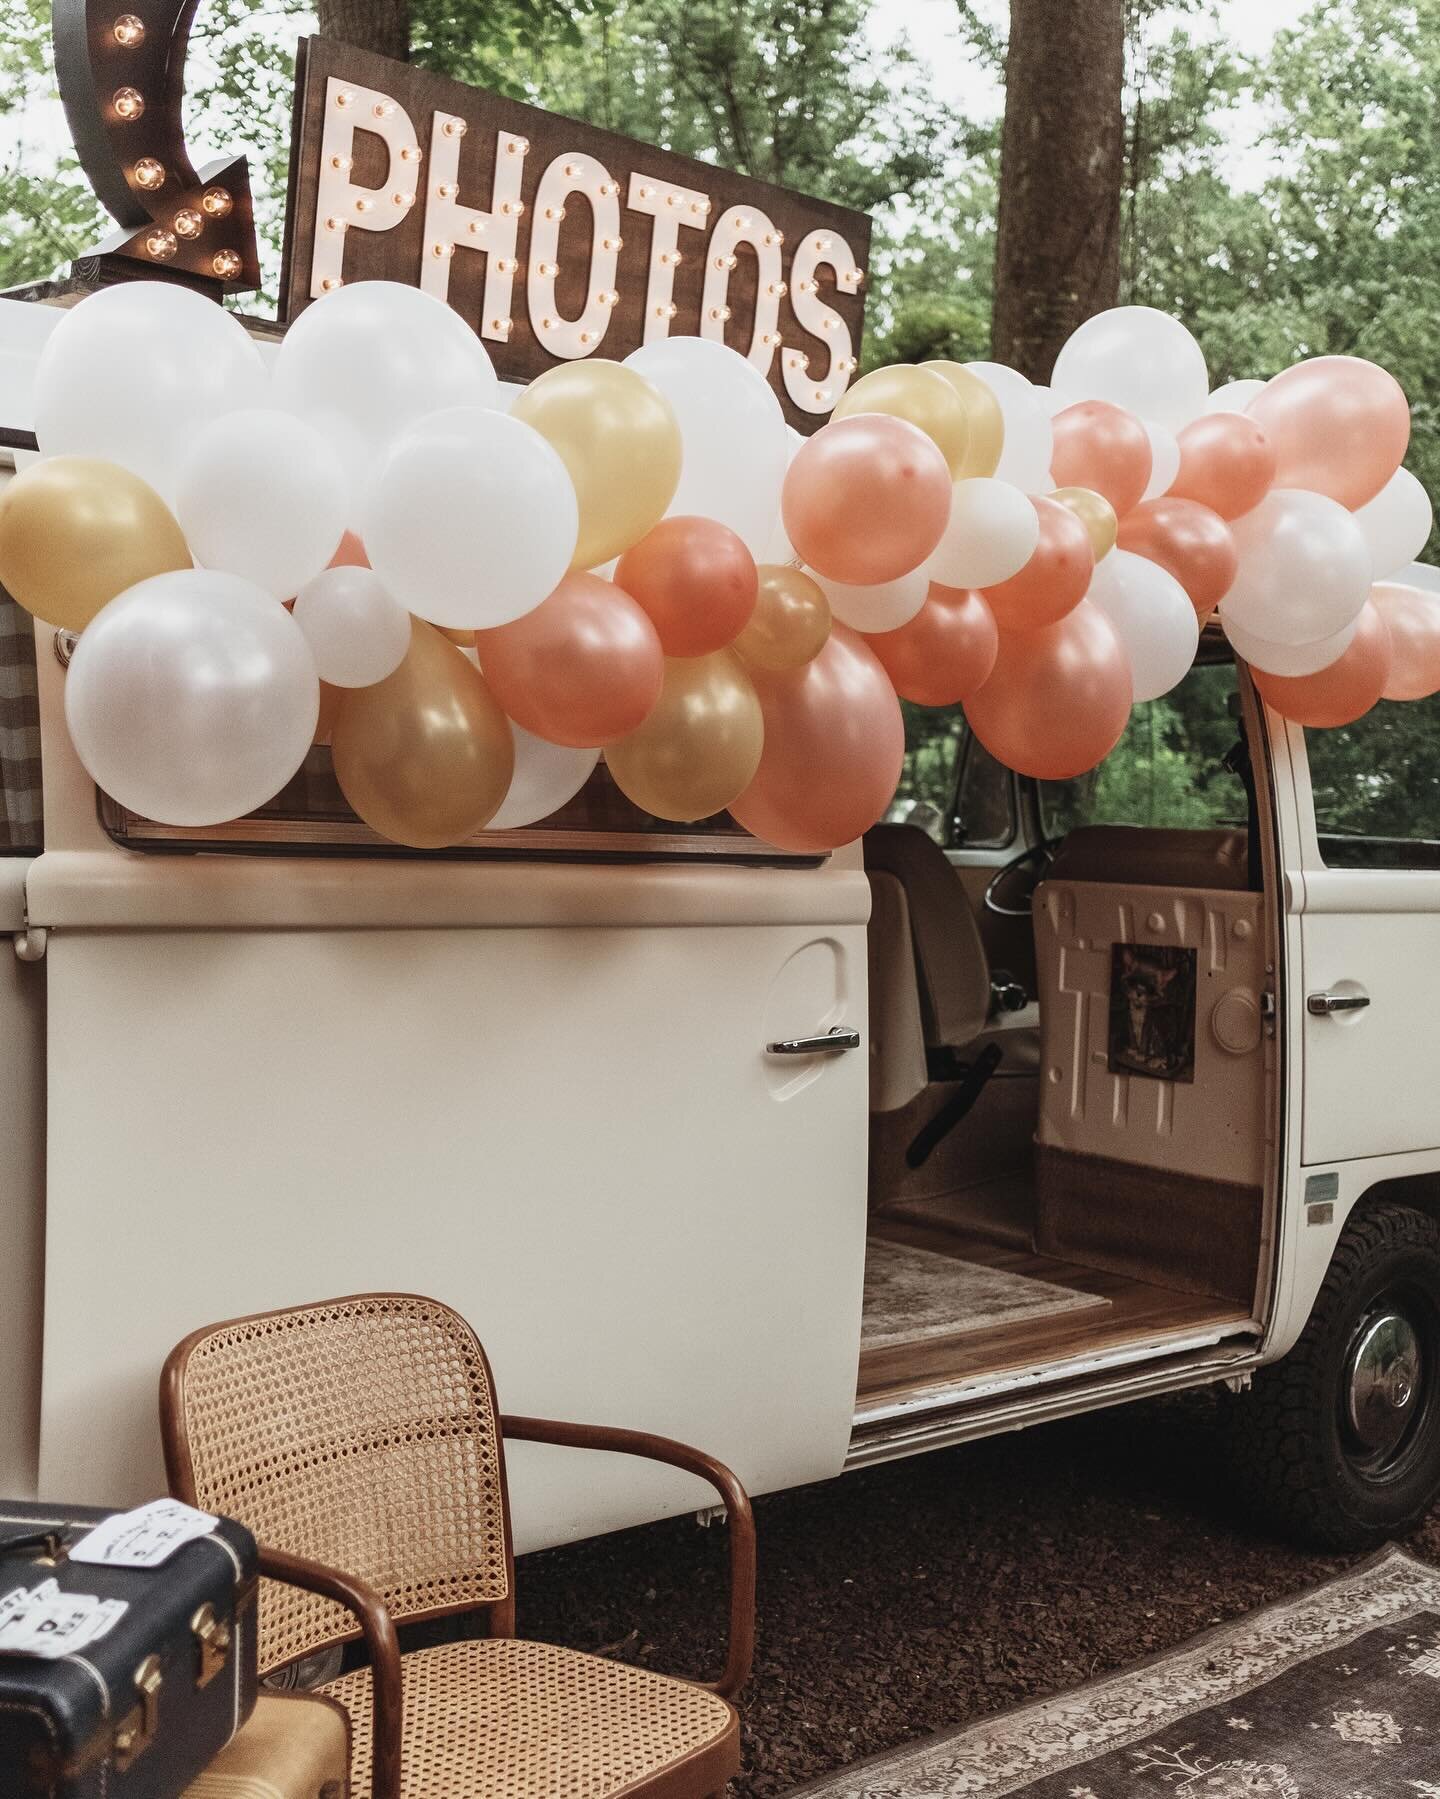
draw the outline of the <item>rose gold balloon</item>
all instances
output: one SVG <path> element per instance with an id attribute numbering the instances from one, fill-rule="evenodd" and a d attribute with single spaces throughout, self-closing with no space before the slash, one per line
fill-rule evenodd
<path id="1" fill-rule="evenodd" d="M 966 704 L 965 713 L 976 736 L 997 760 L 1023 774 L 1039 779 L 1068 780 L 1098 765 L 1118 743 L 1129 717 L 1133 691 L 1130 663 L 1116 631 L 1097 606 L 1084 600 L 1056 624 L 1037 631 L 1001 635 L 996 665 L 989 679 Z"/>
<path id="2" fill-rule="evenodd" d="M 320 680 L 320 703 L 313 743 L 317 746 L 325 747 L 330 745 L 340 703 L 347 689 Z"/>
<path id="3" fill-rule="evenodd" d="M 663 519 L 620 557 L 613 579 L 650 616 L 665 655 L 682 658 L 697 657 L 729 646 L 745 626 L 755 607 L 757 592 L 756 564 L 742 539 L 725 525 L 704 517 L 674 516 Z"/>
<path id="4" fill-rule="evenodd" d="M 750 668 L 773 674 L 801 667 L 819 653 L 831 632 L 832 618 L 828 601 L 820 585 L 801 570 L 789 565 L 763 565 L 757 567 L 758 586 L 756 608 L 732 647 Z"/>
<path id="5" fill-rule="evenodd" d="M 1104 400 L 1087 400 L 1062 409 L 1053 419 L 1054 443 L 1051 466 L 1055 487 L 1080 486 L 1101 494 L 1121 518 L 1142 499 L 1152 468 L 1152 447 L 1144 425 L 1134 415 Z"/>
<path id="6" fill-rule="evenodd" d="M 1440 690 L 1440 596 L 1398 583 L 1379 583 L 1371 589 L 1370 601 L 1384 620 L 1391 634 L 1392 664 L 1382 695 L 1383 699 L 1405 701 L 1424 698 Z"/>
<path id="7" fill-rule="evenodd" d="M 1083 599 L 1095 568 L 1095 556 L 1087 524 L 1064 504 L 1047 496 L 1032 499 L 1040 521 L 1040 537 L 1029 561 L 1010 579 L 982 590 L 1000 631 L 1036 629 L 1056 622 Z"/>
<path id="8" fill-rule="evenodd" d="M 329 567 L 353 566 L 370 567 L 369 561 L 361 538 L 354 531 L 346 530 L 337 549 L 330 560 Z"/>
<path id="9" fill-rule="evenodd" d="M 510 718 L 535 736 L 569 748 L 596 748 L 615 742 L 639 728 L 659 701 L 665 660 L 654 624 L 631 596 L 612 583 L 587 572 L 571 572 L 538 607 L 509 624 L 474 633 L 481 666 L 497 700 Z"/>
<path id="10" fill-rule="evenodd" d="M 819 655 L 795 673 L 763 677 L 757 682 L 765 719 L 765 748 L 752 784 L 729 808 L 736 821 L 762 840 L 783 849 L 816 855 L 857 839 L 882 816 L 898 785 L 904 758 L 904 723 L 889 677 L 862 637 L 838 624 Z"/>
<path id="11" fill-rule="evenodd" d="M 1189 499 L 1178 499 L 1168 494 L 1135 507 L 1120 523 L 1117 547 L 1143 556 L 1167 570 L 1183 587 L 1202 620 L 1227 595 L 1238 570 L 1238 553 L 1227 523 L 1209 508 Z"/>
<path id="12" fill-rule="evenodd" d="M 661 699 L 639 730 L 606 749 L 606 763 L 617 786 L 638 807 L 658 817 L 687 823 L 723 811 L 748 786 L 760 762 L 764 732 L 761 706 L 749 674 L 731 650 L 722 650 L 700 658 L 666 659 Z"/>
<path id="13" fill-rule="evenodd" d="M 1275 482 L 1277 463 L 1276 450 L 1257 420 L 1240 413 L 1216 412 L 1196 418 L 1179 433 L 1180 469 L 1164 497 L 1194 500 L 1227 521 L 1238 517 L 1257 506 Z"/>
<path id="14" fill-rule="evenodd" d="M 867 586 L 891 581 L 917 567 L 937 546 L 948 522 L 952 483 L 946 459 L 930 438 L 906 421 L 881 414 L 862 414 L 827 423 L 802 445 L 791 462 L 782 490 L 782 517 L 787 537 L 804 563 L 838 583 Z"/>
<path id="15" fill-rule="evenodd" d="M 896 692 L 901 698 L 927 706 L 950 706 L 967 698 L 983 684 L 993 668 L 998 650 L 998 630 L 991 610 L 981 592 L 932 585 L 919 614 L 892 632 L 866 636 L 867 643 L 890 677 Z"/>
<path id="16" fill-rule="evenodd" d="M 1326 668 L 1306 676 L 1282 677 L 1251 668 L 1255 686 L 1267 703 L 1288 720 L 1311 727 L 1337 727 L 1351 723 L 1368 712 L 1383 695 L 1390 674 L 1392 649 L 1389 629 L 1379 609 L 1368 599 L 1360 614 L 1355 635 L 1342 655 Z"/>
<path id="17" fill-rule="evenodd" d="M 1327 495 L 1353 511 L 1375 497 L 1399 468 L 1410 439 L 1409 407 L 1400 385 L 1387 371 L 1363 359 L 1346 356 L 1325 356 L 1301 362 L 1270 380 L 1246 411 L 1263 429 L 1277 452 L 1276 486 L 1302 488 Z"/>

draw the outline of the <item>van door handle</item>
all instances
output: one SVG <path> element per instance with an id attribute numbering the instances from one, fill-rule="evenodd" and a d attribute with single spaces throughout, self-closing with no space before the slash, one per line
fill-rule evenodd
<path id="1" fill-rule="evenodd" d="M 858 1029 L 838 1024 L 825 1033 L 772 1041 L 766 1045 L 766 1053 L 773 1055 L 835 1054 L 859 1048 L 861 1039 Z"/>
<path id="2" fill-rule="evenodd" d="M 1336 994 L 1321 992 L 1307 995 L 1307 1011 L 1313 1016 L 1326 1016 L 1334 1013 L 1354 1011 L 1368 1007 L 1371 1002 L 1369 995 L 1359 994 Z"/>

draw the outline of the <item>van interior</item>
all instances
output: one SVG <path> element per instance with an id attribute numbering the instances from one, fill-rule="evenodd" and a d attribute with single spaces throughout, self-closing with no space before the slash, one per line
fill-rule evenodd
<path id="1" fill-rule="evenodd" d="M 1249 750 L 1234 664 L 1222 637 L 1207 630 L 1195 668 L 1172 696 L 1137 706 L 1125 738 L 1097 772 L 1068 783 L 1017 779 L 992 760 L 955 715 L 954 746 L 912 745 L 901 801 L 863 844 L 873 906 L 870 927 L 870 1143 L 867 1266 L 854 1444 L 881 1443 L 914 1420 L 953 1416 L 1047 1385 L 1057 1388 L 1229 1342 L 1242 1353 L 1257 1336 L 1270 1224 L 1268 1184 L 1278 1096 L 1271 858 Z"/>

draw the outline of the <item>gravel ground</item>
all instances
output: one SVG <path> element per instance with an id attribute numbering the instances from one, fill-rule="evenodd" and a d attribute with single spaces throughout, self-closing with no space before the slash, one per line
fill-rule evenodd
<path id="1" fill-rule="evenodd" d="M 745 1698 L 745 1772 L 731 1793 L 764 1799 L 841 1765 L 1113 1669 L 1337 1571 L 1352 1559 L 1311 1554 L 1261 1536 L 1242 1520 L 1221 1475 L 1211 1396 L 1204 1394 L 1117 1410 L 892 1464 L 756 1502 L 760 1556 L 757 1665 Z M 618 1655 L 658 1670 L 713 1675 L 721 1664 L 725 1579 L 723 1530 L 701 1530 L 688 1517 L 526 1557 L 517 1577 L 520 1633 Z M 1410 1544 L 1423 1557 L 1440 1563 L 1439 1511 Z"/>

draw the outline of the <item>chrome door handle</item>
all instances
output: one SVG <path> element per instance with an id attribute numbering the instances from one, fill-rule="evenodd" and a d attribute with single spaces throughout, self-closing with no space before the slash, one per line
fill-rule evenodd
<path id="1" fill-rule="evenodd" d="M 765 1046 L 767 1055 L 783 1055 L 833 1054 L 860 1048 L 860 1031 L 844 1025 L 836 1025 L 827 1033 L 772 1041 Z"/>
<path id="2" fill-rule="evenodd" d="M 1326 1016 L 1334 1013 L 1354 1011 L 1368 1007 L 1371 1002 L 1369 995 L 1357 994 L 1338 995 L 1326 992 L 1308 994 L 1307 999 L 1307 1011 L 1313 1016 Z"/>

